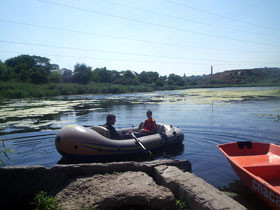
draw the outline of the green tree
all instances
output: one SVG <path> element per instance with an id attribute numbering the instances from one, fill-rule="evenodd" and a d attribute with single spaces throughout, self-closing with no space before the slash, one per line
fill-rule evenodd
<path id="1" fill-rule="evenodd" d="M 50 71 L 45 69 L 42 67 L 33 67 L 33 68 L 29 70 L 30 80 L 33 83 L 38 84 L 42 83 L 46 83 L 48 82 L 48 78 L 50 74 Z"/>
<path id="2" fill-rule="evenodd" d="M 158 87 L 163 87 L 165 84 L 165 79 L 163 77 L 159 77 L 155 83 L 155 86 Z"/>
<path id="3" fill-rule="evenodd" d="M 51 64 L 51 66 L 50 64 L 51 70 L 58 70 L 59 69 L 59 65 L 55 64 Z"/>
<path id="4" fill-rule="evenodd" d="M 129 70 L 127 70 L 123 72 L 123 77 L 126 79 L 136 79 L 136 77 L 135 73 Z"/>
<path id="5" fill-rule="evenodd" d="M 9 80 L 8 68 L 5 63 L 3 63 L 0 59 L 0 81 L 5 81 Z"/>
<path id="6" fill-rule="evenodd" d="M 149 83 L 149 80 L 148 75 L 146 71 L 142 71 L 139 76 L 138 78 L 140 83 Z"/>
<path id="7" fill-rule="evenodd" d="M 51 73 L 49 77 L 49 82 L 54 83 L 61 83 L 62 81 L 62 77 L 59 72 L 54 72 L 56 71 L 52 72 Z"/>
<path id="8" fill-rule="evenodd" d="M 149 71 L 149 72 L 144 71 L 142 72 L 141 72 L 139 76 L 138 77 L 138 78 L 141 84 L 142 83 L 155 83 L 159 78 L 159 74 L 157 72 L 153 72 Z"/>
<path id="9" fill-rule="evenodd" d="M 6 59 L 5 64 L 10 68 L 11 68 L 14 73 L 15 76 L 14 76 L 16 80 L 35 83 L 45 83 L 48 81 L 48 77 L 50 73 L 50 70 L 55 66 L 57 69 L 58 65 L 50 64 L 50 59 L 44 57 L 36 56 L 25 55 L 21 55 L 7 60 Z"/>
<path id="10" fill-rule="evenodd" d="M 86 84 L 92 81 L 92 67 L 88 66 L 85 64 L 84 63 L 82 64 L 77 63 L 74 67 L 74 70 L 73 81 L 80 84 Z"/>
<path id="11" fill-rule="evenodd" d="M 121 72 L 121 76 L 114 81 L 114 83 L 118 84 L 127 85 L 139 85 L 139 81 L 138 80 L 137 75 L 136 73 L 129 70 L 128 70 Z"/>
<path id="12" fill-rule="evenodd" d="M 168 78 L 168 84 L 171 85 L 184 86 L 184 81 L 182 77 L 178 75 L 174 74 L 170 74 Z"/>
<path id="13" fill-rule="evenodd" d="M 38 67 L 43 67 L 43 68 L 48 70 L 50 71 L 52 69 L 59 69 L 59 66 L 56 64 L 52 64 L 50 63 L 50 59 L 45 57 L 37 56 L 32 56 L 33 60 L 34 58 L 35 64 Z"/>
<path id="14" fill-rule="evenodd" d="M 114 81 L 118 76 L 119 78 L 119 72 L 115 71 L 111 71 L 106 69 L 106 67 L 102 68 L 97 68 L 93 71 L 92 75 L 94 83 L 95 82 L 106 83 L 110 83 Z"/>

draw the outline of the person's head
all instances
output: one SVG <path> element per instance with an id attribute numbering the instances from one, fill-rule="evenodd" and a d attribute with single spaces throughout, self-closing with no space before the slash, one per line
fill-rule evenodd
<path id="1" fill-rule="evenodd" d="M 147 110 L 146 114 L 147 116 L 147 118 L 152 118 L 152 111 L 151 110 Z"/>
<path id="2" fill-rule="evenodd" d="M 109 123 L 113 125 L 114 125 L 114 124 L 116 120 L 116 116 L 113 114 L 108 114 L 106 119 L 107 123 Z"/>

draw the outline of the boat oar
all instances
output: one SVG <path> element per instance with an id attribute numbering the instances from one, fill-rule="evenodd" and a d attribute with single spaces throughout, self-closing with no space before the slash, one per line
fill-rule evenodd
<path id="1" fill-rule="evenodd" d="M 132 136 L 135 140 L 143 149 L 150 157 L 152 160 L 153 156 L 153 155 L 150 150 L 147 149 L 142 143 L 135 135 L 132 131 L 131 134 Z"/>

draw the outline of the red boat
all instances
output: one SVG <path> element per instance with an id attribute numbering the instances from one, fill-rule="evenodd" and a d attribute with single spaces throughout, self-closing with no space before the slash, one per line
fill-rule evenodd
<path id="1" fill-rule="evenodd" d="M 268 143 L 246 142 L 235 142 L 233 143 L 222 144 L 217 146 L 220 151 L 225 155 L 231 164 L 232 167 L 242 181 L 244 183 L 254 192 L 272 207 L 275 209 L 280 209 L 280 146 L 278 145 Z"/>

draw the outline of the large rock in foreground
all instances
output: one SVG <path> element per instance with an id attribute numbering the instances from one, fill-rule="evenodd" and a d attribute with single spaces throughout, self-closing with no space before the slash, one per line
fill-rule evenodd
<path id="1" fill-rule="evenodd" d="M 141 162 L 135 162 L 131 161 L 127 162 L 97 163 L 78 164 L 62 165 L 57 165 L 50 168 L 41 166 L 28 166 L 6 167 L 0 168 L 0 180 L 2 180 L 0 194 L 0 207 L 6 206 L 8 207 L 13 205 L 17 206 L 21 206 L 32 202 L 35 194 L 41 191 L 44 191 L 51 194 L 56 189 L 65 186 L 71 180 L 84 176 L 90 176 L 100 174 L 108 174 L 125 172 L 130 171 L 138 171 L 143 172 L 152 177 L 154 176 L 154 167 L 161 165 L 170 165 L 175 166 L 185 171 L 191 171 L 191 165 L 189 161 L 185 160 L 153 160 L 155 161 Z"/>
<path id="2" fill-rule="evenodd" d="M 186 172 L 185 173 L 176 167 L 170 166 L 166 166 L 162 165 L 155 168 L 156 172 L 156 177 L 155 179 L 157 183 L 169 188 L 174 194 L 179 199 L 187 201 L 190 209 L 201 210 L 226 210 L 224 209 L 233 210 L 243 210 L 247 209 L 236 201 L 232 199 L 225 194 L 192 173 Z"/>
<path id="3" fill-rule="evenodd" d="M 150 176 L 143 172 L 126 172 L 122 173 L 118 173 L 101 175 L 95 175 L 90 177 L 78 178 L 72 182 L 56 195 L 56 197 L 60 204 L 66 209 L 85 209 L 90 206 L 97 207 L 100 209 L 120 208 L 126 206 L 138 206 L 144 209 L 145 206 L 148 209 L 162 209 L 163 207 L 166 209 L 175 209 L 175 197 L 168 188 L 156 184 Z"/>
<path id="4" fill-rule="evenodd" d="M 244 207 L 201 179 L 194 175 L 185 171 L 191 172 L 191 165 L 189 161 L 185 160 L 155 160 L 147 162 L 126 162 L 59 165 L 49 168 L 40 166 L 18 167 L 8 167 L 0 168 L 0 179 L 2 180 L 0 194 L 0 205 L 1 209 L 24 209 L 24 206 L 31 203 L 36 193 L 40 191 L 44 191 L 56 197 L 65 209 L 95 209 L 93 207 L 97 207 L 100 209 L 128 209 L 127 207 L 135 209 L 176 209 L 174 205 L 175 198 L 188 202 L 190 209 L 201 210 L 211 209 L 216 210 L 228 209 L 241 210 L 245 209 Z"/>

